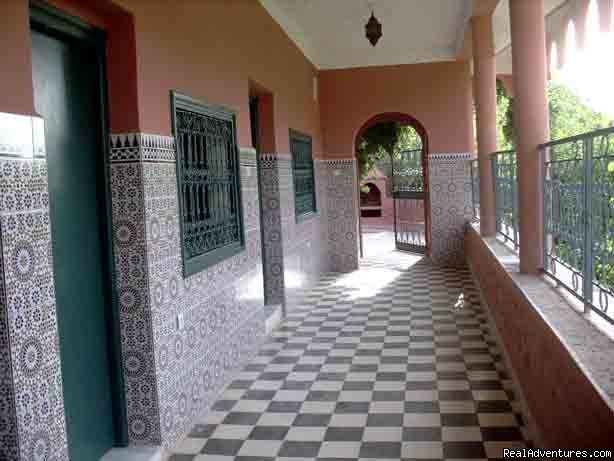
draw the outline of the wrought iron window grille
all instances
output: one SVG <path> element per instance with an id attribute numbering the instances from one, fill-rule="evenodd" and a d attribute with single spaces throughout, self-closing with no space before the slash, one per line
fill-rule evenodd
<path id="1" fill-rule="evenodd" d="M 294 130 L 290 130 L 290 147 L 292 159 L 292 168 L 294 188 L 295 208 L 295 216 L 297 223 L 317 213 L 314 172 L 314 165 L 312 151 L 312 140 L 310 136 L 301 133 Z"/>
<path id="2" fill-rule="evenodd" d="M 182 253 L 184 276 L 190 276 L 232 256 L 245 248 L 241 192 L 239 152 L 236 135 L 236 117 L 234 112 L 224 108 L 207 104 L 173 91 L 171 95 L 172 120 L 177 149 L 177 174 Z"/>

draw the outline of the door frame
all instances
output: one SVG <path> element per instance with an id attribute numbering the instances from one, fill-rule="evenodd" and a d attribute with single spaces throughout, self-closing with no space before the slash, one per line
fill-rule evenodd
<path id="1" fill-rule="evenodd" d="M 262 170 L 261 166 L 262 162 L 261 156 L 260 121 L 260 104 L 261 100 L 257 94 L 249 94 L 249 107 L 250 123 L 252 142 L 256 157 L 257 184 L 259 205 L 260 221 L 261 247 L 261 253 L 262 255 L 261 262 L 264 275 L 264 267 L 266 263 L 265 242 L 265 234 L 263 217 L 264 215 L 264 207 L 262 195 Z M 263 289 L 266 294 L 266 282 L 263 275 Z"/>
<path id="2" fill-rule="evenodd" d="M 115 446 L 128 446 L 128 432 L 126 416 L 126 406 L 121 348 L 121 337 L 119 317 L 119 303 L 117 295 L 113 243 L 111 200 L 109 149 L 109 122 L 106 53 L 107 37 L 105 31 L 93 26 L 74 16 L 39 0 L 30 0 L 29 10 L 30 14 L 30 30 L 45 34 L 56 38 L 86 42 L 95 50 L 100 84 L 98 94 L 100 112 L 97 145 L 97 191 L 99 203 L 98 213 L 101 219 L 101 244 L 104 281 L 105 327 L 107 331 L 109 367 L 112 393 Z"/>
<path id="3" fill-rule="evenodd" d="M 419 120 L 406 113 L 400 112 L 383 112 L 373 116 L 363 123 L 357 131 L 354 140 L 354 153 L 358 166 L 358 147 L 361 136 L 367 129 L 379 123 L 390 122 L 397 122 L 403 125 L 412 127 L 418 134 L 422 143 L 422 159 L 424 190 L 425 195 L 424 202 L 425 226 L 425 236 L 426 244 L 424 255 L 430 258 L 431 252 L 431 233 L 429 168 L 428 161 L 430 152 L 428 132 Z M 360 185 L 361 175 L 360 168 L 356 168 L 356 187 L 358 199 L 356 206 L 358 217 L 359 245 L 360 256 L 364 258 L 363 251 L 363 244 L 362 221 L 360 214 Z M 396 205 L 393 198 L 393 208 L 396 214 Z M 396 226 L 396 215 L 394 221 Z"/>

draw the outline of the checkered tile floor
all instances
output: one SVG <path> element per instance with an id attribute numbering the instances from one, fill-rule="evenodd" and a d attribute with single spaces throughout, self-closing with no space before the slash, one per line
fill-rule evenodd
<path id="1" fill-rule="evenodd" d="M 173 452 L 172 461 L 340 460 L 421 459 L 502 459 L 502 449 L 528 447 L 523 419 L 511 382 L 468 271 L 434 267 L 417 258 L 399 259 L 369 260 L 354 274 L 325 276 L 317 287 L 306 293 L 302 303 L 293 309 L 259 354 L 229 386 L 212 409 Z"/>

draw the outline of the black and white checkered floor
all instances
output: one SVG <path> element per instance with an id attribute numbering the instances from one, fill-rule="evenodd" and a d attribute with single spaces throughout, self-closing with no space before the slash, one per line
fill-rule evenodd
<path id="1" fill-rule="evenodd" d="M 290 460 L 475 459 L 502 459 L 502 448 L 523 448 L 528 444 L 521 411 L 476 289 L 467 270 L 437 268 L 418 258 L 404 260 L 400 257 L 366 261 L 357 272 L 345 275 L 335 274 L 325 276 L 317 287 L 306 294 L 302 303 L 293 309 L 259 354 L 229 386 L 212 409 L 175 450 L 172 461 Z"/>

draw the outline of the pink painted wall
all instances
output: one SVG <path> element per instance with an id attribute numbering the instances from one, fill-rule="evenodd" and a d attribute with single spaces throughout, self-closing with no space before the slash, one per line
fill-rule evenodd
<path id="1" fill-rule="evenodd" d="M 139 116 L 142 131 L 164 134 L 171 134 L 169 96 L 171 88 L 211 103 L 223 105 L 237 111 L 239 145 L 251 147 L 251 139 L 248 104 L 250 80 L 265 88 L 273 94 L 275 105 L 274 109 L 276 152 L 289 153 L 289 127 L 313 136 L 314 155 L 318 156 L 322 152 L 321 145 L 319 109 L 313 97 L 313 78 L 317 71 L 256 0 L 185 0 L 178 2 L 163 2 L 144 0 L 118 0 L 120 4 L 134 15 L 138 61 Z"/>
<path id="2" fill-rule="evenodd" d="M 568 348 L 533 305 L 522 289 L 518 287 L 506 269 L 496 258 L 476 230 L 470 227 L 465 235 L 465 254 L 487 305 L 490 309 L 518 379 L 528 406 L 542 438 L 542 449 L 599 450 L 612 446 L 614 430 L 614 413 L 591 381 L 573 358 Z"/>
<path id="3" fill-rule="evenodd" d="M 384 112 L 399 112 L 409 114 L 421 122 L 426 129 L 429 140 L 429 151 L 434 153 L 447 152 L 468 152 L 472 150 L 473 142 L 472 114 L 471 109 L 472 94 L 469 64 L 465 61 L 448 62 L 321 71 L 319 75 L 319 94 L 325 156 L 334 158 L 353 157 L 355 136 L 361 127 L 369 118 Z"/>
<path id="4" fill-rule="evenodd" d="M 373 177 L 361 181 L 361 187 L 367 184 L 374 184 L 379 189 L 381 196 L 381 217 L 360 217 L 363 228 L 371 226 L 380 226 L 392 228 L 394 224 L 394 203 L 391 196 L 387 195 L 386 186 L 386 177 Z"/>
<path id="5" fill-rule="evenodd" d="M 32 70 L 30 44 L 28 0 L 10 1 L 5 0 L 0 6 L 0 47 L 2 51 L 2 83 L 0 87 L 0 111 L 4 112 L 30 115 L 34 114 L 34 108 L 33 87 L 31 74 Z"/>
<path id="6" fill-rule="evenodd" d="M 109 37 L 108 66 L 111 130 L 115 132 L 140 130 L 145 132 L 169 135 L 171 131 L 169 90 L 177 90 L 204 101 L 225 106 L 237 112 L 239 145 L 251 147 L 251 138 L 248 101 L 251 81 L 271 92 L 275 133 L 266 140 L 275 144 L 267 150 L 289 153 L 289 127 L 313 136 L 314 156 L 322 157 L 319 107 L 313 96 L 313 80 L 317 73 L 314 67 L 256 0 L 183 0 L 179 2 L 168 2 L 144 0 L 49 0 L 52 4 L 97 26 L 106 29 Z M 32 113 L 34 109 L 32 90 L 31 57 L 27 0 L 5 0 L 0 3 L 0 38 L 3 51 L 3 83 L 0 87 L 0 111 L 19 113 Z"/>
<path id="7" fill-rule="evenodd" d="M 95 0 L 46 0 L 49 4 L 92 25 L 105 30 L 107 34 L 107 74 L 111 132 L 138 131 L 139 127 L 137 107 L 136 50 L 135 51 L 133 17 L 110 2 Z M 4 50 L 2 74 L 3 79 L 0 88 L 0 111 L 21 114 L 35 114 L 32 78 L 31 45 L 29 22 L 29 0 L 6 0 L 0 3 L 0 44 Z"/>

